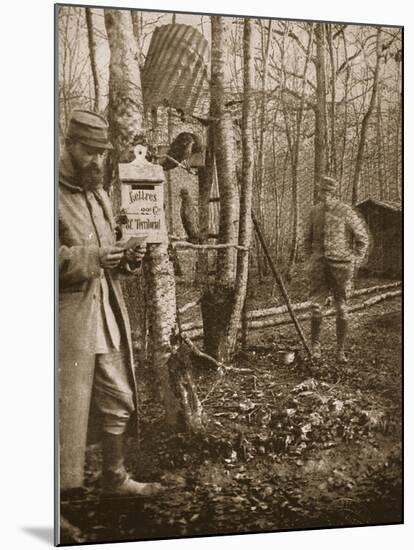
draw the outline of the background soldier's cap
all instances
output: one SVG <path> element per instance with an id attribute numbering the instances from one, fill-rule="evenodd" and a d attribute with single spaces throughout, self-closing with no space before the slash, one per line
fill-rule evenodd
<path id="1" fill-rule="evenodd" d="M 108 131 L 109 129 L 107 121 L 101 116 L 93 112 L 85 110 L 76 110 L 72 112 L 68 127 L 67 136 L 68 138 L 77 140 L 84 145 L 104 149 L 113 149 L 108 137 Z"/>
<path id="2" fill-rule="evenodd" d="M 319 191 L 327 191 L 335 194 L 338 190 L 338 186 L 337 181 L 333 178 L 326 176 L 322 176 L 319 181 Z"/>

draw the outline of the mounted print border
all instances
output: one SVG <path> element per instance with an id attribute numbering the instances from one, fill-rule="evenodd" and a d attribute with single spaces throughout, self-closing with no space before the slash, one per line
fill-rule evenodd
<path id="1" fill-rule="evenodd" d="M 56 253 L 57 331 L 55 391 L 55 545 L 65 545 L 393 524 L 403 523 L 402 404 L 403 26 L 319 21 L 55 4 L 55 38 Z"/>

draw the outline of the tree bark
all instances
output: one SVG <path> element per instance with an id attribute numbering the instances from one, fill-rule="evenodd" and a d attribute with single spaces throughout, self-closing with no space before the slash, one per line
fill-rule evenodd
<path id="1" fill-rule="evenodd" d="M 179 349 L 173 349 L 172 341 L 176 328 L 176 294 L 174 272 L 168 255 L 167 244 L 148 244 L 144 260 L 145 296 L 138 296 L 137 304 L 141 303 L 140 298 L 146 302 L 148 314 L 148 328 L 152 358 L 152 364 L 159 382 L 160 391 L 165 410 L 167 424 L 173 429 L 187 429 L 192 430 L 200 427 L 200 405 L 191 376 L 187 361 L 183 359 Z M 109 110 L 108 115 L 112 142 L 114 146 L 114 172 L 120 162 L 128 162 L 134 158 L 134 145 L 145 139 L 143 106 L 138 59 L 138 46 L 134 36 L 132 19 L 129 11 L 105 9 L 105 22 L 110 50 L 109 81 Z M 114 196 L 118 209 L 120 205 L 120 183 L 118 178 Z M 137 281 L 133 279 L 129 284 L 137 286 Z M 179 369 L 180 364 L 184 370 Z"/>
<path id="2" fill-rule="evenodd" d="M 363 157 L 366 141 L 368 125 L 371 116 L 374 108 L 378 91 L 378 86 L 380 69 L 381 51 L 381 29 L 380 26 L 377 30 L 376 45 L 376 62 L 374 70 L 373 82 L 373 86 L 369 105 L 367 110 L 363 117 L 358 148 L 352 185 L 352 204 L 356 204 L 358 200 L 358 190 L 363 161 Z"/>
<path id="3" fill-rule="evenodd" d="M 348 100 L 349 88 L 350 70 L 349 66 L 347 63 L 345 70 L 344 99 L 344 111 L 343 132 L 341 152 L 340 163 L 339 188 L 339 196 L 343 199 L 343 186 L 342 184 L 344 172 L 344 162 L 345 158 L 347 141 L 348 131 L 348 109 L 349 111 Z M 342 33 L 344 53 L 345 59 L 348 59 L 347 42 L 343 28 Z"/>
<path id="4" fill-rule="evenodd" d="M 211 62 L 211 117 L 213 121 L 214 145 L 220 201 L 219 230 L 219 243 L 232 244 L 237 244 L 238 202 L 236 180 L 236 172 L 235 153 L 233 145 L 233 131 L 231 113 L 225 107 L 225 92 L 229 87 L 229 79 L 227 73 L 227 19 L 219 16 L 211 16 L 212 39 Z M 231 248 L 226 248 L 218 251 L 216 277 L 214 284 L 205 291 L 201 304 L 205 334 L 205 345 L 207 353 L 217 359 L 221 360 L 220 353 L 226 355 L 224 342 L 226 339 L 227 329 L 231 314 L 234 297 L 234 287 L 236 260 L 235 250 Z"/>
<path id="5" fill-rule="evenodd" d="M 317 87 L 316 92 L 317 99 L 315 109 L 315 150 L 314 173 L 314 202 L 317 202 L 317 187 L 319 179 L 327 171 L 327 153 L 326 149 L 327 145 L 326 126 L 326 86 L 325 63 L 325 25 L 321 23 L 317 23 L 315 27 L 316 56 L 315 61 Z"/>
<path id="6" fill-rule="evenodd" d="M 308 67 L 312 48 L 313 38 L 313 24 L 311 24 L 302 78 L 302 84 L 301 97 L 299 109 L 296 115 L 296 126 L 294 138 L 294 142 L 292 144 L 292 138 L 289 139 L 291 156 L 292 174 L 292 191 L 293 213 L 293 234 L 292 243 L 288 267 L 288 272 L 289 278 L 296 261 L 299 241 L 299 219 L 300 215 L 299 210 L 298 183 L 298 174 L 299 156 L 302 127 L 303 116 L 305 104 L 305 95 Z M 285 119 L 287 132 L 289 134 L 287 115 L 285 106 L 284 108 Z M 284 103 L 282 98 L 283 106 Z"/>
<path id="7" fill-rule="evenodd" d="M 209 230 L 209 217 L 210 203 L 209 201 L 211 192 L 213 177 L 214 161 L 213 151 L 214 147 L 212 130 L 210 126 L 207 131 L 207 142 L 205 162 L 205 166 L 198 168 L 198 175 L 199 190 L 198 201 L 199 224 L 200 238 L 200 244 L 204 244 L 208 242 Z M 208 251 L 200 250 L 198 254 L 197 275 L 197 283 L 205 286 L 208 282 L 208 278 L 209 260 Z"/>
<path id="8" fill-rule="evenodd" d="M 336 177 L 337 173 L 337 159 L 336 136 L 336 67 L 333 48 L 332 24 L 326 24 L 327 34 L 327 39 L 329 55 L 331 76 L 330 77 L 331 100 L 330 107 L 330 148 L 329 146 L 330 156 L 329 164 L 332 176 Z"/>
<path id="9" fill-rule="evenodd" d="M 105 23 L 110 51 L 109 80 L 109 108 L 108 115 L 111 132 L 112 143 L 120 155 L 118 162 L 130 162 L 134 157 L 133 147 L 144 139 L 144 114 L 139 63 L 139 52 L 137 42 L 134 35 L 131 16 L 129 10 L 105 9 Z"/>
<path id="10" fill-rule="evenodd" d="M 262 48 L 263 70 L 262 79 L 260 121 L 259 151 L 258 154 L 258 163 L 259 201 L 259 207 L 260 219 L 263 220 L 263 211 L 262 211 L 265 199 L 264 196 L 264 138 L 266 127 L 266 109 L 267 105 L 266 98 L 267 95 L 266 90 L 267 80 L 268 64 L 270 44 L 271 34 L 272 20 L 269 19 L 267 31 L 267 37 L 265 49 Z"/>
<path id="11" fill-rule="evenodd" d="M 251 18 L 245 18 L 243 39 L 244 49 L 244 89 L 242 119 L 242 170 L 240 200 L 239 235 L 239 245 L 247 248 L 238 252 L 236 283 L 233 307 L 227 329 L 227 334 L 222 346 L 222 351 L 218 353 L 227 363 L 235 352 L 240 321 L 245 301 L 248 278 L 249 264 L 249 250 L 252 232 L 252 219 L 251 215 L 252 207 L 253 179 L 253 136 L 252 131 L 254 105 L 253 101 L 254 65 L 254 56 L 252 36 L 253 28 L 253 22 Z"/>
<path id="12" fill-rule="evenodd" d="M 93 77 L 94 91 L 94 111 L 98 113 L 103 112 L 104 108 L 103 98 L 102 94 L 101 79 L 98 70 L 96 51 L 96 43 L 94 33 L 93 21 L 93 17 L 91 8 L 85 8 L 85 13 L 88 37 L 88 42 L 90 58 L 91 68 Z"/>
<path id="13" fill-rule="evenodd" d="M 238 213 L 237 204 L 238 200 L 235 172 L 235 153 L 233 145 L 233 131 L 231 113 L 225 106 L 225 91 L 229 86 L 229 80 L 227 74 L 227 18 L 212 15 L 211 20 L 212 24 L 211 81 L 211 113 L 214 120 L 213 126 L 214 130 L 214 149 L 216 160 L 220 202 L 219 243 L 237 243 L 237 227 Z M 217 280 L 227 285 L 232 285 L 234 281 L 236 257 L 232 248 L 219 252 L 217 262 Z"/>

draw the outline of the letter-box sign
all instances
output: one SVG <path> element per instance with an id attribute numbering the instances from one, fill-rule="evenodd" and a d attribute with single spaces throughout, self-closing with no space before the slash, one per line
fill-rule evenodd
<path id="1" fill-rule="evenodd" d="M 164 202 L 164 172 L 161 166 L 148 162 L 145 158 L 146 148 L 139 145 L 135 148 L 136 158 L 130 163 L 119 163 L 119 174 L 121 182 L 121 206 L 123 217 L 126 222 L 122 224 L 123 239 L 131 237 L 145 237 L 147 243 L 164 243 L 168 241 L 165 219 Z"/>

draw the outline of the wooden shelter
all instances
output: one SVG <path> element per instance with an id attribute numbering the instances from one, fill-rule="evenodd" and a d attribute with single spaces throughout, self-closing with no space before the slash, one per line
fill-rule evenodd
<path id="1" fill-rule="evenodd" d="M 358 210 L 363 216 L 368 225 L 372 241 L 367 262 L 364 268 L 370 273 L 382 276 L 400 277 L 402 270 L 402 211 L 401 204 L 397 202 L 386 201 L 372 198 L 368 198 L 358 203 L 356 206 Z"/>

